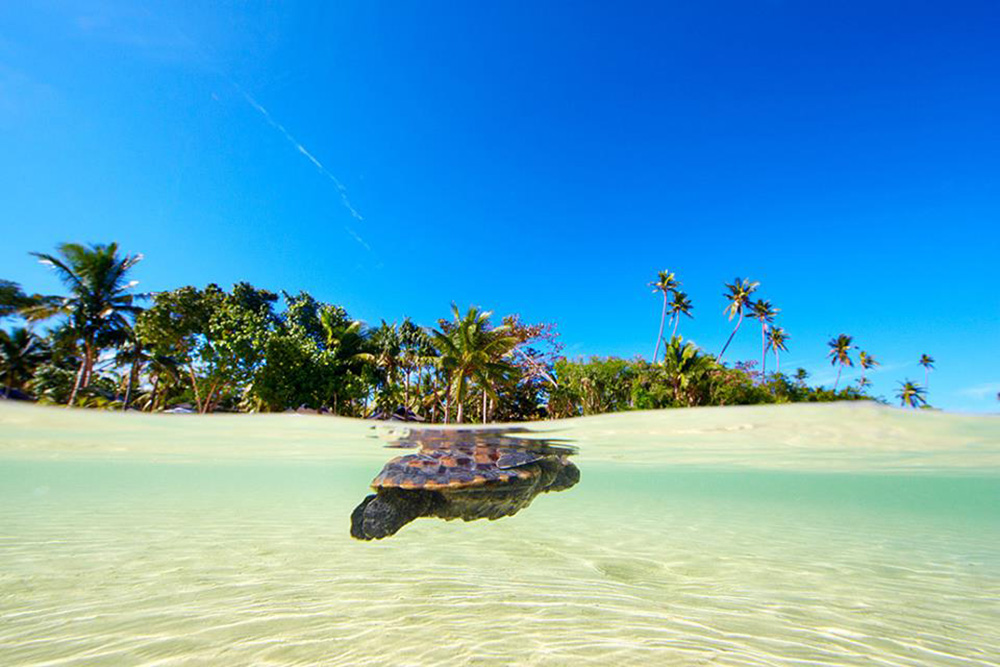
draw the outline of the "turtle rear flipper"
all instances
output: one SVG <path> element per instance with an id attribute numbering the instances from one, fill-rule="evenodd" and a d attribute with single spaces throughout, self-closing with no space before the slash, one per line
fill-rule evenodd
<path id="1" fill-rule="evenodd" d="M 368 495 L 351 514 L 351 535 L 357 539 L 364 540 L 381 539 L 395 534 L 402 526 L 427 513 L 433 505 L 436 498 L 432 492 L 418 491 L 401 492 L 395 488 L 382 489 L 377 495 Z"/>

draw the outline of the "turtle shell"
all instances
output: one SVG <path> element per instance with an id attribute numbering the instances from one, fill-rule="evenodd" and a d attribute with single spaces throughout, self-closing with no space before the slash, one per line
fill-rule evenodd
<path id="1" fill-rule="evenodd" d="M 429 490 L 457 490 L 491 484 L 505 484 L 536 478 L 540 473 L 540 468 L 528 465 L 547 456 L 543 453 L 510 447 L 477 444 L 456 444 L 440 448 L 424 448 L 418 453 L 401 456 L 390 460 L 372 482 L 372 488 L 424 489 Z"/>

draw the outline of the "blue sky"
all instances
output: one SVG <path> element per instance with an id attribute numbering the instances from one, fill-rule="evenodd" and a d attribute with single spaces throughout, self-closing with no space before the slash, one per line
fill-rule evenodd
<path id="1" fill-rule="evenodd" d="M 996 291 L 1000 232 L 1000 49 L 995 36 L 1000 10 L 995 2 L 773 2 L 535 3 L 16 2 L 0 4 L 0 273 L 34 291 L 57 291 L 53 278 L 26 253 L 67 241 L 118 241 L 127 251 L 145 253 L 136 274 L 146 290 L 246 280 L 268 289 L 307 290 L 369 322 L 410 317 L 426 325 L 447 314 L 451 301 L 558 323 L 568 355 L 651 355 L 661 306 L 647 286 L 660 268 L 675 270 L 696 308 L 679 332 L 715 353 L 732 329 L 724 314 L 723 283 L 744 275 L 761 282 L 760 294 L 782 309 L 778 322 L 793 336 L 781 369 L 806 367 L 817 382 L 833 383 L 825 342 L 843 331 L 884 364 L 873 376 L 876 392 L 891 398 L 900 379 L 924 380 L 916 360 L 924 351 L 938 360 L 930 384 L 931 403 L 951 410 L 996 411 L 1000 379 L 1000 292 Z M 747 322 L 726 359 L 759 358 L 760 331 Z"/>

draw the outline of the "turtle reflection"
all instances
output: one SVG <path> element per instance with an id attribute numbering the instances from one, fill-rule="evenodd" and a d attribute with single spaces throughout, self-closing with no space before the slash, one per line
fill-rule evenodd
<path id="1" fill-rule="evenodd" d="M 420 517 L 435 517 L 447 520 L 496 519 L 513 515 L 527 506 L 541 493 L 569 489 L 580 480 L 580 470 L 567 458 L 577 450 L 553 440 L 540 440 L 517 437 L 524 429 L 484 430 L 404 429 L 394 447 L 419 447 L 419 451 L 394 458 L 387 463 L 373 481 L 371 487 L 376 493 L 367 496 L 351 514 L 351 536 L 361 540 L 381 539 L 394 534 L 406 524 Z"/>

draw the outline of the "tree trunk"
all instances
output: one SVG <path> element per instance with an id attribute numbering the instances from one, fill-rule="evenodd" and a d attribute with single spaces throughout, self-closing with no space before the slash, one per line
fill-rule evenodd
<path id="1" fill-rule="evenodd" d="M 409 395 L 410 379 L 409 370 L 407 369 L 404 375 L 404 410 L 409 410 Z"/>
<path id="2" fill-rule="evenodd" d="M 155 410 L 155 406 L 157 397 L 158 385 L 160 381 L 160 375 L 158 372 L 155 376 L 153 385 L 151 395 L 149 406 L 149 412 L 153 412 Z"/>
<path id="3" fill-rule="evenodd" d="M 487 393 L 485 388 L 482 393 L 482 423 L 485 424 L 487 420 Z"/>
<path id="4" fill-rule="evenodd" d="M 661 321 L 653 357 L 651 362 L 655 364 L 658 351 L 662 338 L 667 307 L 667 293 L 663 292 L 663 307 L 661 315 Z"/>
<path id="5" fill-rule="evenodd" d="M 766 376 L 766 332 L 767 328 L 766 323 L 762 322 L 762 384 Z"/>
<path id="6" fill-rule="evenodd" d="M 774 351 L 776 358 L 776 374 L 780 374 L 780 358 L 777 347 L 776 346 Z"/>
<path id="7" fill-rule="evenodd" d="M 216 382 L 210 389 L 204 401 L 203 407 L 200 414 L 207 414 L 209 411 L 214 410 L 214 406 L 212 403 L 214 394 L 219 387 L 220 383 Z"/>
<path id="8" fill-rule="evenodd" d="M 837 377 L 833 391 L 836 393 L 837 389 L 838 384 L 839 386 L 839 381 L 843 367 L 843 364 L 841 363 L 838 368 L 838 373 Z"/>
<path id="9" fill-rule="evenodd" d="M 674 322 L 672 332 L 672 340 L 676 337 L 676 333 L 679 322 L 679 317 L 680 313 L 677 313 L 674 317 Z"/>
<path id="10" fill-rule="evenodd" d="M 89 386 L 94 363 L 94 355 L 92 343 L 85 342 L 85 368 L 81 384 L 81 388 Z"/>
<path id="11" fill-rule="evenodd" d="M 131 396 L 133 385 L 133 378 L 134 374 L 131 370 L 128 379 L 124 398 L 123 402 L 122 411 L 127 411 Z"/>
<path id="12" fill-rule="evenodd" d="M 716 361 L 721 363 L 721 359 L 732 340 L 739 328 L 741 324 L 743 317 L 743 313 L 741 312 L 736 325 L 733 331 L 727 341 L 722 350 L 718 356 Z"/>
<path id="13" fill-rule="evenodd" d="M 140 360 L 138 356 L 139 351 L 136 348 L 135 352 L 136 356 L 133 360 L 128 380 L 123 408 L 123 412 L 127 410 L 130 402 L 131 395 L 133 388 L 137 381 L 141 366 L 140 365 Z"/>
<path id="14" fill-rule="evenodd" d="M 86 357 L 81 362 L 80 368 L 79 368 L 71 395 L 67 404 L 67 407 L 72 407 L 75 403 L 79 390 L 81 387 L 86 365 Z"/>
<path id="15" fill-rule="evenodd" d="M 203 413 L 203 407 L 198 386 L 197 380 L 194 369 L 193 364 L 189 362 L 188 368 L 197 407 L 199 413 Z"/>

